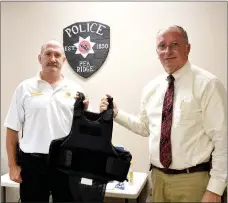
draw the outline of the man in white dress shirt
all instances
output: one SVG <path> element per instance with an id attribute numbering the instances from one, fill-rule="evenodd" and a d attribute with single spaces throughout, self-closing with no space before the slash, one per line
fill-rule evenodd
<path id="1" fill-rule="evenodd" d="M 47 162 L 50 143 L 54 139 L 64 137 L 68 135 L 70 131 L 73 117 L 73 105 L 78 96 L 77 91 L 84 92 L 84 90 L 76 83 L 65 78 L 62 73 L 63 65 L 66 59 L 62 45 L 56 41 L 50 40 L 42 45 L 41 52 L 38 57 L 42 70 L 34 77 L 23 81 L 17 86 L 12 99 L 4 125 L 7 129 L 6 144 L 8 159 L 9 174 L 12 181 L 20 182 L 20 194 L 21 202 L 49 202 L 50 190 L 54 201 L 67 201 L 66 197 L 70 197 L 66 184 L 68 184 L 67 179 L 58 172 L 50 174 Z M 17 148 L 18 140 L 20 150 L 19 157 L 21 164 L 18 164 L 17 155 Z M 18 134 L 23 128 L 23 136 L 19 141 Z M 88 109 L 88 100 L 84 100 L 84 106 Z"/>
<path id="2" fill-rule="evenodd" d="M 179 26 L 171 26 L 158 32 L 156 40 L 157 42 L 157 53 L 166 73 L 154 79 L 144 88 L 141 99 L 141 109 L 140 116 L 136 117 L 121 110 L 114 103 L 114 120 L 121 125 L 135 133 L 144 136 L 149 136 L 150 161 L 152 170 L 152 196 L 153 202 L 221 202 L 221 197 L 225 190 L 227 182 L 227 93 L 224 87 L 217 77 L 205 70 L 194 65 L 189 62 L 188 57 L 191 48 L 188 40 L 188 36 L 185 30 Z M 107 95 L 102 98 L 99 111 L 103 111 L 107 109 L 107 98 L 111 95 Z"/>

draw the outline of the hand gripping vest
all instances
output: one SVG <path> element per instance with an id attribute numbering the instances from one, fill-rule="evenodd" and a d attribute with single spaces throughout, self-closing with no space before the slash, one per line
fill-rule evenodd
<path id="1" fill-rule="evenodd" d="M 113 126 L 113 107 L 112 98 L 108 98 L 109 104 L 107 110 L 101 113 L 95 113 L 84 110 L 83 103 L 84 97 L 83 93 L 79 93 L 80 99 L 75 102 L 73 120 L 71 130 L 68 136 L 63 138 L 52 140 L 49 151 L 49 163 L 51 167 L 61 171 L 69 176 L 69 186 L 73 194 L 75 201 L 80 199 L 81 202 L 88 201 L 97 202 L 95 201 L 103 202 L 105 190 L 107 183 L 114 180 L 122 182 L 126 180 L 130 165 L 130 162 L 132 158 L 130 152 L 123 150 L 116 149 L 111 143 Z M 89 189 L 89 186 L 84 186 L 78 181 L 73 181 L 80 178 L 93 179 L 93 184 Z M 86 195 L 86 200 L 81 198 Z"/>

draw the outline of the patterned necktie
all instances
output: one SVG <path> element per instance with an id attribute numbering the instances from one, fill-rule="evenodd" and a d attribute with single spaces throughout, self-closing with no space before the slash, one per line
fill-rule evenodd
<path id="1" fill-rule="evenodd" d="M 170 74 L 167 78 L 169 83 L 165 96 L 163 104 L 162 119 L 161 129 L 160 146 L 160 161 L 162 165 L 166 168 L 168 168 L 170 165 L 172 161 L 171 141 L 171 136 L 172 116 L 173 108 L 174 88 L 174 82 L 175 78 L 171 75 Z"/>

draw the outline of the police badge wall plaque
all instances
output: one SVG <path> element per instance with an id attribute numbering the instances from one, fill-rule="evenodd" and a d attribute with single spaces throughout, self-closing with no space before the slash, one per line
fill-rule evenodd
<path id="1" fill-rule="evenodd" d="M 110 46 L 110 26 L 98 22 L 92 21 L 88 22 L 81 22 L 75 23 L 63 29 L 63 42 L 65 54 L 68 62 L 72 69 L 83 78 L 87 78 L 93 74 L 102 66 L 106 59 L 108 55 Z"/>

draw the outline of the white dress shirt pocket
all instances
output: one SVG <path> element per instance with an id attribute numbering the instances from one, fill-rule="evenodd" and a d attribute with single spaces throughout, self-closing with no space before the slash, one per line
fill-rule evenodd
<path id="1" fill-rule="evenodd" d="M 175 124 L 178 125 L 194 125 L 201 120 L 201 115 L 202 110 L 199 104 L 196 100 L 190 99 L 186 99 L 181 101 L 179 108 L 175 109 L 174 110 Z"/>

